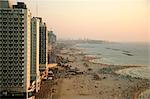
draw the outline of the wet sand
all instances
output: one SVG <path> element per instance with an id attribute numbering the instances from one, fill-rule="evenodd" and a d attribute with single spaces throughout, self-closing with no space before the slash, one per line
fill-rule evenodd
<path id="1" fill-rule="evenodd" d="M 57 90 L 55 94 L 54 92 L 54 98 L 52 99 L 132 99 L 137 99 L 138 96 L 140 92 L 149 87 L 150 87 L 150 83 L 149 80 L 145 79 L 138 78 L 124 75 L 117 74 L 114 72 L 121 69 L 130 68 L 132 67 L 136 68 L 136 66 L 119 66 L 103 64 L 95 64 L 89 61 L 90 60 L 94 57 L 87 56 L 83 54 L 82 55 L 82 50 L 73 48 L 64 48 L 61 52 L 59 56 L 64 60 L 69 60 L 68 62 L 62 63 L 60 67 L 64 65 L 67 66 L 65 65 L 72 66 L 69 68 L 73 69 L 75 68 L 79 71 L 83 73 L 81 74 L 76 74 L 72 73 L 72 74 L 65 73 L 66 76 L 65 76 L 58 78 L 58 84 L 55 89 Z"/>

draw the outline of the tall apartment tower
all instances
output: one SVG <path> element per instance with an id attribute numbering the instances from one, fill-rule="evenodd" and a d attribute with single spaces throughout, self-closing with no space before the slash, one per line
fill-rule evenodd
<path id="1" fill-rule="evenodd" d="M 31 82 L 35 81 L 36 85 L 36 92 L 38 92 L 40 88 L 40 79 L 39 64 L 39 34 L 40 20 L 38 18 L 34 17 L 31 19 L 31 71 L 30 69 L 31 73 Z"/>
<path id="2" fill-rule="evenodd" d="M 40 71 L 43 71 L 47 69 L 48 59 L 48 32 L 47 28 L 46 23 L 42 21 L 42 18 L 38 18 L 40 19 L 40 35 L 39 46 L 40 48 L 39 53 L 39 57 Z"/>
<path id="3" fill-rule="evenodd" d="M 30 86 L 30 16 L 31 16 L 29 11 L 26 6 L 23 2 L 18 2 L 17 5 L 10 5 L 9 0 L 0 0 L 1 5 L 0 6 L 0 91 L 1 95 L 0 98 L 5 96 L 6 97 L 13 96 L 28 97 L 28 89 Z"/>

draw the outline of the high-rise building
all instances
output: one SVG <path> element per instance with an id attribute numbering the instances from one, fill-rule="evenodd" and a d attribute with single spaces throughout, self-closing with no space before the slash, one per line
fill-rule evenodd
<path id="1" fill-rule="evenodd" d="M 39 64 L 39 30 L 40 20 L 38 18 L 34 17 L 31 19 L 31 70 L 30 68 L 31 74 L 31 82 L 32 84 L 35 80 L 36 89 L 35 87 L 36 91 L 37 92 L 38 92 L 40 88 L 40 79 Z"/>
<path id="2" fill-rule="evenodd" d="M 1 95 L 0 97 L 14 96 L 19 97 L 28 97 L 28 90 L 30 86 L 30 19 L 31 15 L 25 4 L 22 2 L 18 2 L 17 5 L 10 5 L 9 0 L 0 0 L 0 91 Z"/>
<path id="3" fill-rule="evenodd" d="M 48 59 L 48 32 L 47 28 L 46 23 L 42 21 L 42 18 L 38 18 L 40 19 L 40 33 L 39 48 L 39 57 L 40 71 L 43 71 L 47 69 Z"/>

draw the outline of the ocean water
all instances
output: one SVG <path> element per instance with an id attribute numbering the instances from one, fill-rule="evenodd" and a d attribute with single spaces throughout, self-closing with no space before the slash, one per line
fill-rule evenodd
<path id="1" fill-rule="evenodd" d="M 94 60 L 92 61 L 98 63 L 100 62 L 101 63 L 121 65 L 135 65 L 146 66 L 150 66 L 150 43 L 109 43 L 95 44 L 91 44 L 86 43 L 82 44 L 77 44 L 76 46 L 81 48 L 85 50 L 85 52 L 83 53 L 90 55 L 94 55 L 101 58 Z"/>
<path id="2" fill-rule="evenodd" d="M 116 65 L 131 65 L 144 66 L 146 67 L 138 68 L 131 68 L 126 70 L 120 71 L 117 72 L 120 73 L 124 74 L 143 78 L 150 79 L 150 47 L 150 43 L 106 43 L 94 44 L 85 43 L 81 44 L 78 44 L 75 46 L 84 49 L 84 53 L 88 55 L 90 55 L 98 57 L 97 59 L 91 60 L 92 62 L 96 63 L 100 63 Z"/>

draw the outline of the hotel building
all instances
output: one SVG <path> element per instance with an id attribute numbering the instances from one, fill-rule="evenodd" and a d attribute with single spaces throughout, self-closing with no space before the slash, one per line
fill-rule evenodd
<path id="1" fill-rule="evenodd" d="M 48 32 L 47 28 L 46 23 L 42 21 L 42 18 L 38 18 L 40 19 L 40 38 L 39 43 L 40 41 L 39 46 L 39 57 L 40 71 L 43 71 L 47 69 L 48 59 Z"/>
<path id="2" fill-rule="evenodd" d="M 40 79 L 39 64 L 39 30 L 40 20 L 38 18 L 34 17 L 31 19 L 31 70 L 30 68 L 31 74 L 31 82 L 32 84 L 35 80 L 36 91 L 37 93 L 40 89 Z"/>
<path id="3" fill-rule="evenodd" d="M 28 97 L 28 90 L 30 86 L 30 30 L 31 32 L 30 25 L 30 18 L 31 16 L 29 11 L 24 3 L 20 2 L 17 3 L 17 5 L 11 5 L 10 1 L 8 0 L 0 0 L 0 98 L 4 97 L 3 96 L 7 97 L 12 96 L 18 96 L 26 98 Z"/>

